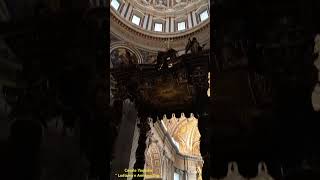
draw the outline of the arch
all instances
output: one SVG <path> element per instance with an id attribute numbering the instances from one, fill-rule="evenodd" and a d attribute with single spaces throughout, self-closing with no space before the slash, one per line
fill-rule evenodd
<path id="1" fill-rule="evenodd" d="M 130 52 L 137 58 L 138 64 L 142 64 L 143 63 L 143 59 L 141 54 L 140 51 L 131 45 L 127 43 L 123 42 L 119 41 L 121 42 L 115 42 L 111 44 L 110 45 L 110 53 L 109 51 L 110 55 L 111 55 L 111 54 L 114 50 L 122 48 L 128 50 Z M 110 68 L 113 68 L 113 64 L 111 60 L 111 56 L 110 58 Z"/>
<path id="2" fill-rule="evenodd" d="M 180 144 L 179 145 L 179 151 L 180 153 L 194 156 L 201 156 L 200 149 L 200 138 L 201 136 L 198 127 L 198 119 L 196 118 L 191 114 L 189 119 L 183 115 L 179 118 L 176 118 L 174 114 L 173 113 L 172 118 L 168 119 L 164 117 L 162 121 L 164 125 L 166 130 L 173 139 L 175 141 Z"/>
<path id="3" fill-rule="evenodd" d="M 137 59 L 137 63 L 140 64 L 142 64 L 143 60 L 142 56 L 138 49 L 135 48 L 131 45 L 127 43 L 120 41 L 109 44 L 111 45 L 110 46 L 110 49 L 109 54 L 110 52 L 110 57 L 109 61 L 110 63 L 109 65 L 111 70 L 114 66 L 114 65 L 112 62 L 111 53 L 115 50 L 119 49 L 123 49 L 127 50 Z M 117 83 L 114 77 L 110 73 L 110 100 L 109 104 L 112 105 L 113 105 L 114 96 L 114 92 L 118 91 L 117 90 Z"/>

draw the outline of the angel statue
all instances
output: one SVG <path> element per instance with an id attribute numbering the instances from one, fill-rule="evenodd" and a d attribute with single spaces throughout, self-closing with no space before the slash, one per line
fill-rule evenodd
<path id="1" fill-rule="evenodd" d="M 196 38 L 194 36 L 191 42 L 190 38 L 189 37 L 188 42 L 185 48 L 185 54 L 187 54 L 190 49 L 191 51 L 192 54 L 196 54 L 201 51 L 202 51 L 204 47 L 207 44 L 205 44 L 201 46 L 200 45 Z"/>

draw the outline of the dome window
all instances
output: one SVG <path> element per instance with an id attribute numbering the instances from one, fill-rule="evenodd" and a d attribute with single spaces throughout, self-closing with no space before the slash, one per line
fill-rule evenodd
<path id="1" fill-rule="evenodd" d="M 208 20 L 209 15 L 208 14 L 208 10 L 206 10 L 200 13 L 200 21 L 202 22 L 206 20 L 207 18 Z"/>
<path id="2" fill-rule="evenodd" d="M 178 31 L 181 31 L 186 29 L 186 24 L 184 20 L 183 22 L 179 22 L 178 25 Z"/>
<path id="3" fill-rule="evenodd" d="M 161 23 L 155 23 L 154 26 L 154 31 L 158 32 L 162 32 L 163 30 L 163 24 Z"/>
<path id="4" fill-rule="evenodd" d="M 139 16 L 135 15 L 132 16 L 132 21 L 131 19 L 132 23 L 134 23 L 136 25 L 140 26 L 141 18 Z"/>
<path id="5" fill-rule="evenodd" d="M 174 172 L 174 180 L 180 180 L 180 175 L 178 173 Z"/>
<path id="6" fill-rule="evenodd" d="M 111 6 L 116 10 L 118 10 L 120 6 L 120 2 L 117 0 L 111 0 Z"/>

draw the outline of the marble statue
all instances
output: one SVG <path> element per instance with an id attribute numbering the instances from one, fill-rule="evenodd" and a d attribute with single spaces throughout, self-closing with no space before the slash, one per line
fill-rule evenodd
<path id="1" fill-rule="evenodd" d="M 187 54 L 190 49 L 192 54 L 196 54 L 202 51 L 204 47 L 207 44 L 205 44 L 201 46 L 195 37 L 194 36 L 192 40 L 191 41 L 189 37 L 188 42 L 185 48 L 185 54 Z"/>

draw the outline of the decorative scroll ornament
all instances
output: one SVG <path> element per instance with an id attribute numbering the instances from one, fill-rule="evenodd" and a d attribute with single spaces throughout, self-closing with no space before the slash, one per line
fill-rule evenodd
<path id="1" fill-rule="evenodd" d="M 315 60 L 314 64 L 318 70 L 318 81 L 315 87 L 314 88 L 312 95 L 312 101 L 313 107 L 315 111 L 320 111 L 320 78 L 320 72 L 319 74 L 320 66 L 320 34 L 317 34 L 314 41 L 315 41 L 314 52 L 314 53 L 318 55 L 317 59 Z"/>
<path id="2" fill-rule="evenodd" d="M 267 167 L 265 163 L 264 162 L 260 162 L 258 166 L 258 173 L 256 177 L 249 180 L 274 180 L 268 173 Z"/>
<path id="3" fill-rule="evenodd" d="M 224 180 L 245 180 L 245 178 L 240 174 L 238 170 L 238 166 L 236 162 L 230 162 L 228 165 L 228 169 L 227 176 L 221 179 Z"/>

